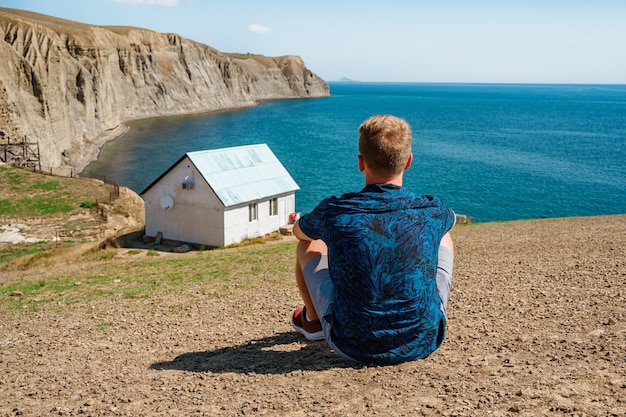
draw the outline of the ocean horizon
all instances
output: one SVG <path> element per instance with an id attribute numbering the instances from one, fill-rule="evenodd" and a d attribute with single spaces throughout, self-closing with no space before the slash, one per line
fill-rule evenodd
<path id="1" fill-rule="evenodd" d="M 301 187 L 296 194 L 296 209 L 306 214 L 323 198 L 362 189 L 363 178 L 357 167 L 358 126 L 373 114 L 392 114 L 406 119 L 412 127 L 414 163 L 404 176 L 404 186 L 417 194 L 435 194 L 457 212 L 481 222 L 539 218 L 601 215 L 626 213 L 626 120 L 626 85 L 419 83 L 330 82 L 331 96 L 324 98 L 263 101 L 257 106 L 209 113 L 138 120 L 129 123 L 129 132 L 104 145 L 97 161 L 89 165 L 83 173 L 103 175 L 139 193 L 186 152 L 266 142 Z"/>

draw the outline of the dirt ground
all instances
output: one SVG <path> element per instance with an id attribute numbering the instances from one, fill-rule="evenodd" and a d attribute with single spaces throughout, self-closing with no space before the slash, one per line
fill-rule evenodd
<path id="1" fill-rule="evenodd" d="M 209 298 L 187 293 L 146 299 L 99 300 L 35 313 L 3 312 L 0 328 L 0 416 L 84 415 L 89 416 L 466 416 L 626 416 L 626 215 L 456 226 L 453 232 L 457 252 L 450 304 L 447 337 L 440 349 L 426 359 L 395 366 L 364 366 L 343 361 L 330 352 L 324 342 L 308 342 L 289 327 L 290 311 L 300 304 L 296 288 L 262 281 L 236 298 Z M 293 278 L 285 273 L 279 278 L 287 282 Z"/>

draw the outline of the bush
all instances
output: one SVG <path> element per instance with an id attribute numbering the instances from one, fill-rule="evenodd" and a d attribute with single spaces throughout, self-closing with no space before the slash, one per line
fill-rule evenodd
<path id="1" fill-rule="evenodd" d="M 85 200 L 80 203 L 80 207 L 82 208 L 86 208 L 90 209 L 96 206 L 96 201 L 89 200 Z"/>

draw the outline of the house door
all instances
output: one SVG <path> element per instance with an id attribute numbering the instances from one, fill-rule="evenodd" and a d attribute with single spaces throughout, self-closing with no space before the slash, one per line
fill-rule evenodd
<path id="1" fill-rule="evenodd" d="M 286 199 L 284 198 L 279 198 L 278 201 L 279 226 L 286 225 L 288 222 L 288 216 Z"/>

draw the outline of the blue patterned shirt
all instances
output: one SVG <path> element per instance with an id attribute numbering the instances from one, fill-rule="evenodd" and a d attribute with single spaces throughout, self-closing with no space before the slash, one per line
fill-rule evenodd
<path id="1" fill-rule="evenodd" d="M 331 338 L 338 348 L 353 359 L 368 363 L 394 363 L 426 357 L 440 346 L 445 335 L 446 319 L 440 308 L 440 300 L 436 287 L 436 275 L 439 245 L 443 236 L 454 224 L 455 213 L 434 196 L 418 196 L 401 187 L 390 184 L 368 185 L 359 192 L 326 199 L 299 220 L 300 229 L 310 238 L 323 240 L 328 246 L 329 272 L 336 291 L 331 316 L 332 329 Z"/>

